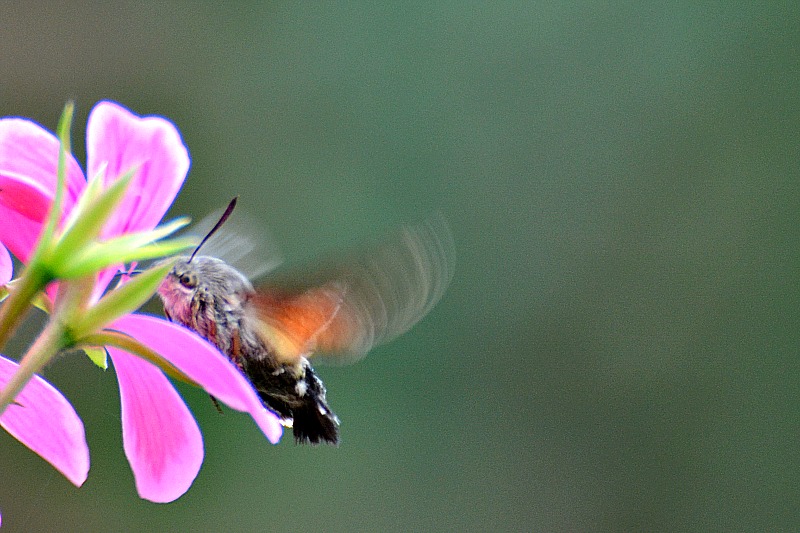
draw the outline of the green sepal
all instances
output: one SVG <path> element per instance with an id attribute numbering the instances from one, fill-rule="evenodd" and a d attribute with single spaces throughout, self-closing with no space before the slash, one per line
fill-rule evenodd
<path id="1" fill-rule="evenodd" d="M 115 252 L 142 247 L 147 244 L 156 242 L 174 233 L 180 229 L 188 225 L 192 220 L 188 217 L 179 217 L 179 218 L 158 226 L 152 230 L 139 232 L 130 233 L 109 239 L 103 242 L 97 243 L 96 246 L 106 248 Z"/>
<path id="2" fill-rule="evenodd" d="M 84 212 L 89 204 L 94 203 L 100 196 L 104 189 L 102 174 L 98 173 L 94 178 L 89 180 L 86 187 L 78 198 L 78 201 L 71 212 L 73 214 L 67 220 L 62 229 L 62 235 L 69 233 L 79 218 L 78 214 Z M 104 166 L 101 172 L 104 172 L 105 168 Z"/>
<path id="3" fill-rule="evenodd" d="M 197 246 L 198 241 L 197 237 L 183 237 L 161 242 L 156 242 L 188 225 L 191 220 L 187 217 L 180 217 L 170 222 L 159 226 L 152 230 L 132 233 L 123 235 L 99 242 L 90 243 L 81 252 L 54 266 L 57 270 L 59 277 L 66 278 L 78 277 L 101 270 L 109 266 L 121 263 L 140 261 L 169 256 Z"/>
<path id="4" fill-rule="evenodd" d="M 74 111 L 74 102 L 68 101 L 59 120 L 56 131 L 60 144 L 57 165 L 57 178 L 54 198 L 49 211 L 37 244 L 31 254 L 29 264 L 34 264 L 38 261 L 40 256 L 50 250 L 57 226 L 61 216 L 61 212 L 66 186 L 66 168 L 67 156 L 71 154 L 70 132 Z"/>
<path id="5" fill-rule="evenodd" d="M 69 263 L 71 258 L 88 244 L 96 239 L 115 207 L 120 203 L 133 176 L 138 168 L 128 172 L 115 181 L 95 198 L 90 199 L 88 195 L 82 196 L 72 212 L 75 218 L 70 226 L 62 235 L 48 259 L 48 263 L 57 277 L 65 277 L 61 270 L 61 266 Z"/>
<path id="6" fill-rule="evenodd" d="M 183 237 L 144 245 L 137 248 L 131 248 L 125 243 L 131 235 L 118 238 L 89 246 L 86 251 L 60 267 L 58 271 L 58 276 L 67 279 L 79 277 L 99 271 L 109 266 L 117 264 L 142 261 L 174 255 L 185 250 L 193 248 L 197 245 L 197 237 Z"/>
<path id="7" fill-rule="evenodd" d="M 124 315 L 137 309 L 147 301 L 154 293 L 166 275 L 172 267 L 174 261 L 169 261 L 157 265 L 134 277 L 114 290 L 109 292 L 90 308 L 80 317 L 75 317 L 75 323 L 71 324 L 70 332 L 79 343 L 86 336 L 95 332 L 107 324 Z"/>
<path id="8" fill-rule="evenodd" d="M 52 305 L 50 301 L 43 292 L 40 292 L 35 295 L 31 301 L 31 305 L 35 307 L 48 314 L 52 314 Z"/>
<path id="9" fill-rule="evenodd" d="M 107 370 L 108 366 L 107 356 L 107 352 L 105 348 L 101 347 L 88 347 L 83 347 L 83 350 L 91 361 L 96 365 L 103 370 Z"/>

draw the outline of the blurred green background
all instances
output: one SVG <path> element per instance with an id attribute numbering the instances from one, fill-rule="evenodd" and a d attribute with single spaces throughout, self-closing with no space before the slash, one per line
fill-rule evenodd
<path id="1" fill-rule="evenodd" d="M 75 145 L 81 162 L 86 115 L 98 99 L 115 99 L 140 114 L 164 114 L 177 124 L 193 157 L 190 176 L 171 212 L 201 218 L 239 193 L 244 208 L 264 220 L 291 263 L 302 264 L 331 251 L 380 237 L 397 226 L 440 209 L 452 223 L 457 249 L 457 273 L 445 298 L 417 328 L 353 366 L 321 368 L 332 405 L 342 419 L 343 444 L 337 449 L 268 444 L 249 418 L 230 412 L 221 417 L 201 391 L 181 388 L 204 433 L 207 459 L 187 495 L 167 506 L 139 500 L 122 449 L 116 379 L 78 356 L 65 356 L 44 374 L 71 399 L 84 420 L 93 461 L 89 479 L 79 490 L 6 433 L 0 433 L 0 508 L 7 531 L 786 531 L 800 528 L 800 409 L 798 209 L 800 205 L 800 8 L 796 2 L 682 3 L 452 2 L 353 3 L 4 3 L 0 12 L 0 114 L 28 116 L 53 130 L 66 99 L 76 100 Z"/>

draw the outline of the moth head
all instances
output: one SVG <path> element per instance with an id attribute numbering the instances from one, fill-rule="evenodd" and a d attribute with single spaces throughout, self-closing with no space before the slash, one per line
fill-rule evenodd
<path id="1" fill-rule="evenodd" d="M 192 302 L 200 295 L 207 300 L 218 299 L 229 299 L 234 295 L 238 296 L 253 291 L 252 284 L 244 275 L 220 259 L 208 256 L 194 256 L 193 258 L 187 257 L 182 257 L 178 259 L 158 289 L 158 293 L 162 300 L 166 311 L 174 318 L 180 318 L 188 316 L 192 309 Z"/>
<path id="2" fill-rule="evenodd" d="M 165 310 L 169 316 L 185 323 L 191 316 L 193 302 L 200 292 L 206 301 L 218 294 L 223 295 L 248 289 L 252 290 L 248 280 L 237 271 L 217 258 L 196 255 L 203 245 L 226 221 L 235 207 L 237 200 L 236 196 L 231 201 L 223 214 L 216 224 L 206 235 L 190 256 L 178 258 L 158 289 L 158 293 L 164 304 Z"/>

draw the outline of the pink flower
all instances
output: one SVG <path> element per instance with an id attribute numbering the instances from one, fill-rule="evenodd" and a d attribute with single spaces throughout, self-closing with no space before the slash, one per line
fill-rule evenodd
<path id="1" fill-rule="evenodd" d="M 113 102 L 99 102 L 89 114 L 86 138 L 87 172 L 90 177 L 101 175 L 106 186 L 133 168 L 138 168 L 118 209 L 103 227 L 100 237 L 109 238 L 130 232 L 149 230 L 156 226 L 174 199 L 189 169 L 189 155 L 174 125 L 161 117 L 139 117 Z M 120 385 L 124 450 L 133 470 L 140 497 L 157 502 L 171 502 L 187 491 L 197 474 L 203 459 L 202 437 L 193 417 L 175 389 L 158 367 L 120 349 L 108 347 Z M 0 241 L 24 263 L 30 257 L 55 192 L 58 145 L 56 137 L 31 121 L 17 118 L 0 119 Z M 234 365 L 214 347 L 190 331 L 160 318 L 132 314 L 118 319 L 107 328 L 126 333 L 158 353 L 211 394 L 234 409 L 249 412 L 271 443 L 279 440 L 282 430 L 277 418 L 263 406 L 249 383 Z M 85 442 L 75 444 L 72 455 L 46 454 L 39 451 L 46 436 L 40 432 L 21 433 L 9 431 L 63 472 L 80 465 L 74 449 L 85 450 Z M 62 216 L 62 224 L 86 187 L 86 181 L 77 162 L 70 156 L 67 163 L 67 183 Z M 97 300 L 115 273 L 110 269 L 98 276 L 93 295 Z M 39 400 L 38 388 L 25 397 L 31 405 L 53 400 Z M 4 249 L 0 248 L 0 282 L 5 271 Z M 39 378 L 24 389 L 25 394 L 34 384 L 46 383 Z M 20 407 L 11 405 L 3 418 Z M 35 419 L 32 423 L 37 429 L 44 420 Z"/>

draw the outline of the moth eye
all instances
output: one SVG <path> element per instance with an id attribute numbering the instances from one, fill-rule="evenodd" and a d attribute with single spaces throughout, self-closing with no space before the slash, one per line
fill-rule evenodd
<path id="1" fill-rule="evenodd" d="M 197 283 L 196 277 L 189 273 L 185 273 L 180 275 L 178 279 L 182 286 L 188 289 L 192 289 L 196 287 Z"/>

